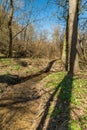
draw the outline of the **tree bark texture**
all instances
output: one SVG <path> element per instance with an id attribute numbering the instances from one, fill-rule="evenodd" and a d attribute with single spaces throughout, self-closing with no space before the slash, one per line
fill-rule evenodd
<path id="1" fill-rule="evenodd" d="M 69 50 L 69 72 L 72 76 L 72 74 L 77 72 L 78 71 L 79 71 L 78 57 L 77 50 L 78 34 L 78 4 L 79 0 L 69 0 L 69 21 L 68 32 L 68 36 Z"/>
<path id="2" fill-rule="evenodd" d="M 12 40 L 13 42 L 12 37 L 13 39 L 12 31 L 12 27 L 13 13 L 14 11 L 13 0 L 10 0 L 10 8 L 9 19 L 8 23 L 9 37 L 9 46 L 8 57 L 12 57 Z"/>

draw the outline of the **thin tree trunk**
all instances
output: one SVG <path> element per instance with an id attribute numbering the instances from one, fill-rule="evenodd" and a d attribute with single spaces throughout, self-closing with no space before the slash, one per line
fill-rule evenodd
<path id="1" fill-rule="evenodd" d="M 66 32 L 64 38 L 63 44 L 62 55 L 62 61 L 64 65 L 65 69 L 65 71 L 68 71 L 68 22 L 69 16 L 67 16 L 66 25 Z"/>
<path id="2" fill-rule="evenodd" d="M 8 23 L 9 37 L 9 48 L 8 57 L 12 57 L 12 40 L 13 42 L 12 37 L 13 37 L 12 32 L 12 27 L 13 13 L 14 11 L 13 0 L 10 0 L 10 8 L 9 19 Z"/>
<path id="3" fill-rule="evenodd" d="M 65 61 L 66 59 L 65 66 L 65 70 L 68 71 L 68 64 L 69 58 L 69 54 L 68 45 L 69 47 L 68 42 L 68 27 L 69 19 L 69 15 L 68 13 L 66 24 L 66 57 Z"/>

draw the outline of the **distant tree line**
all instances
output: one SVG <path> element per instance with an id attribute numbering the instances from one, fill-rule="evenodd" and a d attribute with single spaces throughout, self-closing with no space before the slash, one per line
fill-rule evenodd
<path id="1" fill-rule="evenodd" d="M 87 25 L 86 23 L 87 21 L 83 14 L 87 11 L 87 4 L 86 0 L 72 0 L 74 1 L 66 0 L 56 0 L 54 1 L 50 0 L 49 2 L 58 6 L 58 9 L 61 9 L 63 13 L 60 14 L 57 12 L 58 17 L 57 18 L 61 20 L 65 21 L 66 25 L 65 28 L 66 28 L 64 32 L 60 33 L 60 27 L 58 27 L 54 28 L 53 32 L 52 39 L 48 39 L 49 34 L 48 34 L 47 30 L 43 30 L 41 33 L 35 32 L 35 26 L 34 26 L 32 21 L 37 21 L 39 19 L 36 19 L 36 18 L 40 11 L 39 12 L 38 11 L 36 16 L 34 16 L 34 12 L 32 8 L 33 1 L 29 0 L 25 5 L 27 4 L 28 8 L 24 8 L 24 4 L 23 1 L 18 0 L 2 0 L 0 3 L 0 55 L 2 55 L 10 58 L 13 57 L 31 57 L 35 58 L 36 57 L 43 58 L 47 57 L 48 58 L 57 58 L 61 59 L 66 71 L 73 71 L 74 69 L 73 67 L 76 66 L 75 68 L 77 71 L 79 68 L 79 64 L 82 68 L 83 65 L 87 64 Z M 34 19 L 32 20 L 32 15 Z"/>

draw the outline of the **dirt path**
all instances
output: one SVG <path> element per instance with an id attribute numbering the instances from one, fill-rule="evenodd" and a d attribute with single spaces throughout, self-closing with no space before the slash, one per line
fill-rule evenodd
<path id="1" fill-rule="evenodd" d="M 2 73 L 0 76 L 0 87 L 4 88 L 4 92 L 1 94 L 0 99 L 0 130 L 67 130 L 67 128 L 70 122 L 68 121 L 70 116 L 70 114 L 67 108 L 71 107 L 70 106 L 70 102 L 67 102 L 71 97 L 70 93 L 72 89 L 72 79 L 70 83 L 65 73 L 61 72 L 62 73 L 53 73 L 52 71 L 49 73 L 49 68 L 53 62 L 49 62 L 49 63 L 46 68 L 44 67 L 38 71 L 30 74 L 26 74 L 25 75 L 23 66 L 20 70 L 21 73 L 16 73 L 6 74 Z M 87 73 L 81 72 L 81 74 L 76 75 L 77 79 L 80 78 L 87 79 Z M 63 102 L 61 96 L 65 97 L 69 96 L 66 102 L 66 98 Z M 64 86 L 69 85 L 69 95 L 68 95 L 66 87 Z M 78 89 L 76 88 L 75 87 L 74 93 L 76 93 Z M 85 86 L 84 89 L 79 90 L 82 92 L 85 91 Z M 79 111 L 81 110 L 81 114 L 84 109 L 80 108 Z M 86 101 L 82 100 L 84 101 L 84 106 L 86 106 Z M 48 87 L 46 87 L 46 84 L 51 85 Z M 83 95 L 83 100 L 84 98 L 85 92 Z M 5 67 L 6 71 L 7 70 L 9 69 Z M 82 103 L 81 107 L 82 105 L 83 107 L 83 101 Z M 78 79 L 79 83 L 81 82 Z M 84 127 L 81 127 L 85 130 Z M 58 65 L 57 68 L 59 69 Z M 76 103 L 75 106 L 76 108 Z M 62 111 L 59 110 L 61 109 Z M 79 113 L 78 111 L 77 114 Z"/>
<path id="2" fill-rule="evenodd" d="M 1 97 L 0 102 L 0 130 L 35 130 L 35 125 L 36 125 L 35 121 L 38 115 L 40 110 L 39 111 L 40 103 L 40 94 L 38 90 L 39 88 L 36 89 L 36 86 L 38 86 L 40 80 L 46 76 L 46 74 L 43 74 L 39 76 L 39 77 L 31 79 L 32 80 L 27 80 L 26 82 L 14 85 L 9 86 L 6 92 L 5 91 Z"/>
<path id="3" fill-rule="evenodd" d="M 58 74 L 57 80 L 59 80 L 60 80 L 58 85 L 55 89 L 50 87 L 46 88 L 42 87 L 49 81 L 49 79 L 45 78 L 46 76 L 48 77 L 49 73 L 43 73 L 35 77 L 30 76 L 32 77 L 31 78 L 17 83 L 19 84 L 13 85 L 10 84 L 7 89 L 2 95 L 0 98 L 0 130 L 49 130 L 67 130 L 66 126 L 64 125 L 68 126 L 68 118 L 70 115 L 68 108 L 70 107 L 70 103 L 66 102 L 65 103 L 66 98 L 63 102 L 61 102 L 61 98 L 63 91 L 65 94 L 65 98 L 67 94 L 67 90 L 65 86 L 66 85 L 68 85 L 72 87 L 72 82 L 68 84 L 68 80 L 67 77 L 64 76 L 64 80 L 61 74 L 63 73 Z M 50 80 L 53 78 L 54 84 L 56 83 L 56 80 L 54 80 L 56 77 L 52 78 L 54 77 L 50 77 Z M 57 111 L 59 107 L 62 108 L 63 112 Z M 58 117 L 56 118 L 50 118 L 52 114 L 55 114 L 53 115 Z M 62 88 L 59 89 L 60 85 L 62 84 L 64 83 Z M 69 96 L 68 99 L 70 99 L 70 94 L 67 96 Z M 81 107 L 81 114 L 83 109 Z M 59 116 L 56 115 L 60 112 Z M 69 94 L 71 90 L 69 88 Z M 65 80 L 67 81 L 67 84 L 65 84 L 66 83 Z M 85 101 L 84 105 L 86 103 Z M 54 76 L 56 75 L 55 73 Z M 51 114 L 50 116 L 48 115 Z M 87 129 L 82 129 L 85 130 Z"/>
<path id="4" fill-rule="evenodd" d="M 49 61 L 47 67 L 45 66 L 47 65 L 43 64 L 44 66 L 42 67 L 42 62 L 41 60 L 38 66 L 38 67 L 40 66 L 42 70 L 43 71 L 38 71 L 34 74 L 29 76 L 21 77 L 20 79 L 21 72 L 22 72 L 24 76 L 24 73 L 27 72 L 27 69 L 20 67 L 20 70 L 17 70 L 19 77 L 14 75 L 14 68 L 17 69 L 18 69 L 19 65 L 16 65 L 16 61 L 14 60 L 9 61 L 9 59 L 7 60 L 5 62 L 5 60 L 0 64 L 2 69 L 2 71 L 1 69 L 2 75 L 0 75 L 0 87 L 7 85 L 9 87 L 5 87 L 6 90 L 3 93 L 0 97 L 0 130 L 36 130 L 36 128 L 39 122 L 40 122 L 40 118 L 44 110 L 45 103 L 48 98 L 45 97 L 50 95 L 44 90 L 41 89 L 43 89 L 42 87 L 44 83 L 45 82 L 41 82 L 42 79 L 48 75 L 48 70 L 49 72 L 53 64 L 56 60 L 52 60 L 50 63 Z M 32 65 L 30 64 L 27 66 L 28 70 L 30 70 L 36 67 L 36 66 L 38 62 L 36 60 L 34 66 L 32 61 Z M 13 73 L 13 75 L 6 74 L 3 73 L 8 70 L 11 74 Z M 28 63 L 30 63 L 31 62 L 29 60 Z M 43 69 L 45 67 L 47 68 Z M 4 65 L 4 69 L 3 67 Z M 59 68 L 58 66 L 57 68 Z M 43 103 L 42 101 L 43 99 Z M 11 64 L 8 64 L 9 63 Z M 15 81 L 17 82 L 14 82 Z"/>

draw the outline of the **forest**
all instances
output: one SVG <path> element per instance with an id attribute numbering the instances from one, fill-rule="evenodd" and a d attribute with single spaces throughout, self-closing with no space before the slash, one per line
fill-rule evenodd
<path id="1" fill-rule="evenodd" d="M 85 0 L 0 0 L 0 130 L 87 130 L 87 1 Z"/>

